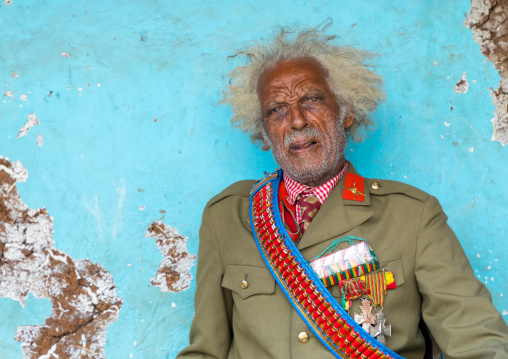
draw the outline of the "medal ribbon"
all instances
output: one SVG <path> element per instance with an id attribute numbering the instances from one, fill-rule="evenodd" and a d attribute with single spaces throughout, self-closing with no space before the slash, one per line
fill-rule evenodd
<path id="1" fill-rule="evenodd" d="M 385 272 L 380 272 L 367 275 L 365 278 L 366 287 L 371 291 L 368 295 L 371 300 L 372 304 L 376 307 L 377 306 L 383 306 L 384 298 L 386 294 L 386 289 Z"/>

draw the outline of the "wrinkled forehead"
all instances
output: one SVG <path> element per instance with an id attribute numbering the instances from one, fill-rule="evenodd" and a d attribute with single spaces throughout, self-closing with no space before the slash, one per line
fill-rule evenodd
<path id="1" fill-rule="evenodd" d="M 327 72 L 318 60 L 310 57 L 304 58 L 297 58 L 280 61 L 265 69 L 261 74 L 258 80 L 257 89 L 258 97 L 261 99 L 269 92 L 275 88 L 284 87 L 292 83 L 297 83 L 304 80 L 307 84 L 312 84 L 325 90 L 329 90 L 328 80 L 328 76 Z"/>

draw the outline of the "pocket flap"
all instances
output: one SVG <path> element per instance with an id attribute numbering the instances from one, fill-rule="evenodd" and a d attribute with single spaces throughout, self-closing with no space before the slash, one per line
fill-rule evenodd
<path id="1" fill-rule="evenodd" d="M 236 293 L 243 299 L 245 299 L 256 294 L 273 294 L 275 291 L 275 281 L 268 269 L 263 267 L 259 267 L 238 265 L 227 265 L 222 282 L 222 287 L 232 290 Z M 243 283 L 244 280 L 247 284 Z"/>
<path id="2" fill-rule="evenodd" d="M 394 276 L 395 282 L 397 286 L 397 287 L 403 284 L 404 282 L 404 274 L 402 262 L 401 260 L 388 260 L 390 261 L 381 262 L 380 265 L 380 269 L 385 269 L 388 271 L 392 271 Z"/>

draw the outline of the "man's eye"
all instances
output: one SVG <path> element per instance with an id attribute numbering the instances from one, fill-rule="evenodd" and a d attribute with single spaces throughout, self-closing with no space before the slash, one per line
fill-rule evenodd
<path id="1" fill-rule="evenodd" d="M 322 96 L 316 95 L 314 96 L 310 96 L 306 99 L 311 102 L 316 102 L 324 100 L 324 97 Z"/>

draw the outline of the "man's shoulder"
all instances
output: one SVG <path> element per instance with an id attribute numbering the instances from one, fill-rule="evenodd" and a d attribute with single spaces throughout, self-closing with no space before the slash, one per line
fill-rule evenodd
<path id="1" fill-rule="evenodd" d="M 371 196 L 380 196 L 399 195 L 403 195 L 409 197 L 418 201 L 425 202 L 429 199 L 430 195 L 427 193 L 411 185 L 404 183 L 396 181 L 373 178 L 365 178 L 365 187 L 369 191 Z"/>
<path id="2" fill-rule="evenodd" d="M 232 197 L 244 197 L 249 198 L 250 194 L 250 189 L 256 184 L 256 180 L 243 180 L 234 183 L 229 186 L 219 193 L 210 199 L 206 207 L 208 208 L 219 202 L 227 198 Z"/>

